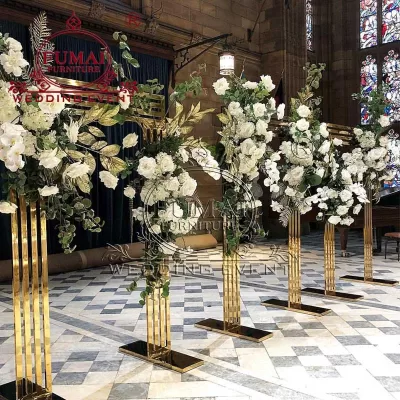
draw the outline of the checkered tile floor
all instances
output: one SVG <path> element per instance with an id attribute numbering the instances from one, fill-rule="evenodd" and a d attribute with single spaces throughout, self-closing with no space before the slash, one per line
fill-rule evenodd
<path id="1" fill-rule="evenodd" d="M 222 274 L 220 249 L 192 254 L 184 265 L 172 268 L 171 300 L 171 316 L 173 348 L 205 360 L 205 365 L 182 375 L 118 353 L 118 346 L 146 337 L 145 309 L 138 304 L 140 290 L 132 294 L 126 290 L 132 278 L 127 267 L 114 273 L 109 267 L 69 273 L 50 277 L 51 322 L 54 392 L 70 400 L 191 399 L 213 400 L 220 399 L 300 399 L 304 400 L 325 399 L 373 400 L 400 399 L 400 287 L 373 286 L 340 281 L 340 276 L 351 273 L 363 275 L 362 237 L 355 233 L 349 239 L 350 258 L 342 258 L 337 251 L 337 290 L 365 295 L 364 299 L 356 303 L 335 301 L 313 296 L 303 296 L 303 303 L 329 308 L 333 311 L 322 318 L 260 306 L 260 301 L 270 298 L 287 299 L 286 241 L 261 242 L 243 252 L 241 270 L 242 324 L 274 332 L 274 337 L 259 344 L 195 328 L 194 324 L 203 318 L 222 318 Z M 0 284 L 0 384 L 10 381 L 14 377 L 13 318 L 10 284 Z M 302 272 L 303 286 L 324 287 L 322 234 L 315 233 L 302 238 Z M 374 257 L 375 278 L 400 279 L 400 265 L 393 245 L 386 261 L 382 255 Z"/>

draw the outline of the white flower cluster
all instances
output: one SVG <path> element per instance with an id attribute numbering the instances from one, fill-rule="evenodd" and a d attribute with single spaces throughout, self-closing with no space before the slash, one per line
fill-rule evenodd
<path id="1" fill-rule="evenodd" d="M 263 169 L 266 175 L 264 185 L 270 188 L 274 198 L 279 200 L 271 202 L 273 210 L 282 214 L 293 208 L 297 208 L 302 215 L 312 210 L 312 204 L 318 202 L 317 195 L 307 196 L 308 191 L 315 182 L 320 182 L 327 172 L 326 165 L 332 162 L 333 149 L 335 145 L 341 145 L 341 141 L 333 142 L 327 139 L 329 135 L 326 124 L 321 124 L 313 119 L 313 112 L 307 105 L 300 105 L 293 113 L 295 121 L 290 123 L 287 132 L 287 140 L 282 142 L 277 152 L 273 153 L 270 159 L 266 161 Z M 278 165 L 277 163 L 282 157 L 284 161 Z"/>
<path id="2" fill-rule="evenodd" d="M 362 185 L 358 183 L 344 184 L 342 178 L 338 175 L 337 179 L 331 180 L 328 185 L 317 189 L 318 203 L 319 212 L 317 218 L 318 219 L 322 219 L 327 215 L 329 223 L 336 225 L 338 224 L 350 226 L 354 221 L 353 215 L 358 215 L 362 209 L 362 205 L 368 202 L 366 191 Z"/>
<path id="3" fill-rule="evenodd" d="M 23 155 L 25 152 L 24 136 L 30 134 L 20 125 L 13 124 L 9 122 L 4 122 L 0 127 L 0 158 L 4 163 L 7 169 L 13 172 L 23 168 L 26 162 L 23 159 Z"/>
<path id="4" fill-rule="evenodd" d="M 10 90 L 10 83 L 0 80 L 0 105 L 1 103 L 0 112 L 0 124 L 7 122 L 13 122 L 17 120 L 20 114 L 17 109 L 18 102 L 15 101 L 13 95 Z"/>
<path id="5" fill-rule="evenodd" d="M 144 156 L 140 158 L 137 168 L 137 173 L 146 179 L 140 193 L 140 197 L 146 208 L 140 207 L 134 210 L 133 217 L 147 227 L 150 233 L 157 235 L 164 233 L 174 237 L 187 234 L 196 226 L 202 210 L 187 199 L 194 195 L 197 188 L 197 183 L 182 166 L 191 159 L 192 159 L 217 181 L 220 177 L 218 163 L 212 156 L 209 150 L 202 147 L 194 147 L 187 149 L 187 145 L 182 145 L 174 156 L 161 151 L 154 157 Z M 180 249 L 171 243 L 168 247 L 162 238 L 159 251 L 166 255 L 172 255 Z M 134 189 L 127 187 L 124 194 L 132 198 L 135 194 Z M 157 213 L 149 212 L 148 208 L 157 205 Z M 158 206 L 161 201 L 164 207 Z"/>
<path id="6" fill-rule="evenodd" d="M 259 176 L 260 165 L 265 161 L 268 152 L 273 152 L 267 145 L 273 138 L 273 132 L 268 128 L 271 117 L 276 114 L 280 120 L 284 117 L 285 104 L 280 104 L 277 109 L 274 97 L 257 95 L 264 91 L 271 92 L 275 87 L 270 76 L 262 75 L 260 82 L 243 82 L 239 79 L 228 82 L 227 78 L 222 78 L 213 84 L 215 90 L 218 95 L 225 96 L 227 107 L 226 114 L 221 115 L 220 118 L 224 125 L 223 130 L 218 133 L 222 136 L 221 143 L 225 146 L 226 162 L 229 168 L 228 173 L 222 174 L 227 181 L 232 181 L 232 176 L 247 183 L 251 182 Z M 235 96 L 235 92 L 241 92 L 244 98 L 240 101 L 230 99 Z M 242 206 L 247 203 L 243 201 Z"/>
<path id="7" fill-rule="evenodd" d="M 343 153 L 342 158 L 347 172 L 344 173 L 351 176 L 355 181 L 362 182 L 369 188 L 376 188 L 380 187 L 382 181 L 393 179 L 396 171 L 388 168 L 390 161 L 392 142 L 388 137 L 377 134 L 370 130 L 365 130 L 358 128 L 354 128 L 354 134 L 359 146 L 353 149 L 351 153 Z M 381 116 L 378 122 L 383 129 L 390 124 L 387 116 Z"/>
<path id="8" fill-rule="evenodd" d="M 21 77 L 23 69 L 30 64 L 23 58 L 22 47 L 21 43 L 14 39 L 9 37 L 3 41 L 7 47 L 7 51 L 4 51 L 0 56 L 0 63 L 7 74 L 13 75 L 16 77 Z"/>

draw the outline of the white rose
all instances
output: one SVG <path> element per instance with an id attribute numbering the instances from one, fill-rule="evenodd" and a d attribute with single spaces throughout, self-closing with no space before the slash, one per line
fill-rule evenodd
<path id="1" fill-rule="evenodd" d="M 297 110 L 298 115 L 302 118 L 306 118 L 310 116 L 311 112 L 310 108 L 305 105 L 301 105 Z"/>
<path id="2" fill-rule="evenodd" d="M 289 169 L 283 179 L 284 181 L 288 181 L 291 186 L 296 186 L 300 184 L 303 178 L 304 174 L 304 167 L 303 166 L 299 166 Z"/>
<path id="3" fill-rule="evenodd" d="M 338 197 L 338 192 L 336 190 L 332 189 L 328 189 L 327 194 L 328 198 L 330 199 L 334 199 Z"/>
<path id="4" fill-rule="evenodd" d="M 229 88 L 229 84 L 226 78 L 221 78 L 214 83 L 213 82 L 213 87 L 217 95 L 219 95 L 223 96 Z"/>
<path id="5" fill-rule="evenodd" d="M 134 147 L 137 145 L 138 141 L 138 137 L 136 133 L 131 133 L 129 134 L 123 138 L 123 148 L 129 148 Z"/>
<path id="6" fill-rule="evenodd" d="M 259 118 L 263 117 L 266 111 L 266 107 L 265 104 L 259 103 L 257 103 L 253 105 L 253 111 L 256 118 Z"/>
<path id="7" fill-rule="evenodd" d="M 325 173 L 325 169 L 323 168 L 319 168 L 316 170 L 316 174 L 322 178 L 324 177 Z"/>
<path id="8" fill-rule="evenodd" d="M 245 82 L 242 86 L 247 89 L 252 90 L 256 89 L 258 85 L 258 83 L 256 82 L 246 81 L 248 82 Z"/>
<path id="9" fill-rule="evenodd" d="M 321 203 L 319 203 L 318 206 L 320 209 L 324 209 L 327 210 L 328 208 L 328 207 L 327 203 L 323 202 Z"/>
<path id="10" fill-rule="evenodd" d="M 349 208 L 346 206 L 341 205 L 337 207 L 337 214 L 340 216 L 342 216 L 348 213 Z"/>
<path id="11" fill-rule="evenodd" d="M 183 196 L 192 196 L 194 193 L 197 187 L 197 183 L 196 180 L 195 180 L 190 177 L 185 180 L 180 189 L 180 194 Z"/>
<path id="12" fill-rule="evenodd" d="M 324 155 L 328 153 L 329 151 L 331 146 L 331 142 L 327 140 L 325 140 L 318 150 L 318 152 Z"/>
<path id="13" fill-rule="evenodd" d="M 281 158 L 280 154 L 279 152 L 275 152 L 277 153 L 273 153 L 270 157 L 270 160 L 275 162 L 280 160 Z"/>
<path id="14" fill-rule="evenodd" d="M 333 144 L 336 146 L 341 146 L 343 143 L 344 142 L 340 139 L 336 138 L 333 140 Z"/>
<path id="15" fill-rule="evenodd" d="M 257 147 L 252 139 L 249 138 L 245 140 L 240 144 L 240 149 L 243 154 L 251 156 L 255 151 L 256 151 Z"/>
<path id="16" fill-rule="evenodd" d="M 136 190 L 131 186 L 127 186 L 124 190 L 124 195 L 130 199 L 132 199 L 134 198 L 136 194 Z"/>
<path id="17" fill-rule="evenodd" d="M 280 190 L 280 188 L 278 184 L 272 184 L 270 187 L 271 192 L 274 193 L 278 193 Z"/>
<path id="18" fill-rule="evenodd" d="M 276 100 L 272 97 L 271 97 L 268 102 L 269 106 L 272 110 L 275 110 L 276 108 Z"/>
<path id="19" fill-rule="evenodd" d="M 285 191 L 285 194 L 290 197 L 294 197 L 296 195 L 296 191 L 292 188 L 291 187 L 287 187 Z"/>
<path id="20" fill-rule="evenodd" d="M 67 167 L 64 173 L 71 178 L 77 178 L 82 176 L 86 174 L 90 171 L 90 167 L 87 164 L 79 162 L 75 162 Z"/>
<path id="21" fill-rule="evenodd" d="M 38 191 L 41 197 L 47 197 L 59 193 L 59 187 L 58 189 L 57 185 L 53 186 L 47 186 L 47 185 L 42 188 L 39 188 Z"/>
<path id="22" fill-rule="evenodd" d="M 296 126 L 298 130 L 303 131 L 305 131 L 309 129 L 309 125 L 310 125 L 308 121 L 304 119 L 300 119 L 300 120 L 296 122 Z"/>
<path id="23" fill-rule="evenodd" d="M 327 124 L 325 123 L 321 123 L 319 133 L 325 138 L 327 138 L 329 135 L 329 133 L 327 129 Z"/>
<path id="24" fill-rule="evenodd" d="M 334 225 L 337 225 L 341 220 L 342 219 L 338 216 L 331 216 L 328 220 L 328 222 Z"/>
<path id="25" fill-rule="evenodd" d="M 342 201 L 345 202 L 350 201 L 348 200 L 352 199 L 352 192 L 346 189 L 342 191 L 341 191 L 339 195 Z"/>
<path id="26" fill-rule="evenodd" d="M 362 208 L 362 205 L 361 204 L 357 204 L 353 209 L 353 213 L 356 215 L 358 215 L 360 212 Z"/>
<path id="27" fill-rule="evenodd" d="M 20 51 L 15 51 L 10 49 L 7 54 L 3 52 L 0 56 L 0 62 L 4 69 L 7 74 L 12 74 L 16 77 L 22 76 L 22 69 L 28 66 L 29 64 L 23 57 L 23 53 Z"/>
<path id="28" fill-rule="evenodd" d="M 378 121 L 379 123 L 382 127 L 388 127 L 390 124 L 390 118 L 388 116 L 383 115 L 381 116 L 380 117 Z"/>
<path id="29" fill-rule="evenodd" d="M 277 116 L 278 120 L 279 120 L 283 119 L 285 110 L 285 104 L 280 104 L 277 109 Z"/>
<path id="30" fill-rule="evenodd" d="M 364 133 L 362 129 L 358 128 L 354 128 L 353 131 L 356 136 L 364 135 L 362 134 Z"/>
<path id="31" fill-rule="evenodd" d="M 150 179 L 154 178 L 157 165 L 156 161 L 153 157 L 143 157 L 139 160 L 139 164 L 137 170 L 138 174 L 143 176 L 148 179 Z"/>
<path id="32" fill-rule="evenodd" d="M 174 192 L 178 191 L 180 186 L 180 185 L 179 181 L 177 177 L 172 177 L 165 181 L 164 187 L 168 190 Z"/>
<path id="33" fill-rule="evenodd" d="M 347 184 L 351 184 L 353 183 L 352 181 L 351 174 L 345 169 L 344 168 L 341 172 L 341 176 L 343 183 Z"/>
<path id="34" fill-rule="evenodd" d="M 354 219 L 352 217 L 348 216 L 346 218 L 342 219 L 341 224 L 344 225 L 350 226 L 354 221 Z"/>
<path id="35" fill-rule="evenodd" d="M 6 201 L 0 201 L 0 213 L 7 214 L 14 214 L 17 209 L 18 208 L 16 204 Z"/>
<path id="36" fill-rule="evenodd" d="M 243 122 L 245 123 L 240 123 L 237 128 L 237 134 L 238 138 L 242 138 L 242 139 L 251 137 L 254 134 L 255 130 L 255 125 L 251 122 Z"/>
<path id="37" fill-rule="evenodd" d="M 159 167 L 162 173 L 166 173 L 173 172 L 176 168 L 176 166 L 171 156 L 165 153 L 161 152 L 162 153 L 157 154 L 156 159 L 157 164 Z"/>
<path id="38" fill-rule="evenodd" d="M 99 174 L 100 181 L 103 182 L 106 187 L 114 190 L 117 186 L 118 182 L 118 178 L 116 177 L 108 171 L 101 171 Z"/>
<path id="39" fill-rule="evenodd" d="M 61 159 L 57 157 L 57 155 L 58 149 L 56 148 L 52 150 L 46 150 L 40 153 L 39 158 L 39 165 L 42 166 L 47 169 L 51 169 L 56 167 L 57 166 L 58 166 L 61 161 Z"/>
<path id="40" fill-rule="evenodd" d="M 8 49 L 15 51 L 22 51 L 22 46 L 20 42 L 10 37 L 9 37 L 5 40 L 6 46 L 7 44 Z"/>
<path id="41" fill-rule="evenodd" d="M 275 87 L 275 85 L 273 83 L 271 76 L 267 75 L 262 75 L 261 77 L 261 81 L 264 85 L 265 89 L 269 92 L 271 92 Z"/>
<path id="42" fill-rule="evenodd" d="M 228 110 L 231 115 L 235 117 L 241 116 L 243 114 L 243 110 L 239 102 L 231 102 L 228 107 Z"/>

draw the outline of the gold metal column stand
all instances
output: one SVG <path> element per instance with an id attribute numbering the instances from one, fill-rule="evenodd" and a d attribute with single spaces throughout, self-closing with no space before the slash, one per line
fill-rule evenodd
<path id="1" fill-rule="evenodd" d="M 325 225 L 324 242 L 324 263 L 325 285 L 325 289 L 310 288 L 306 288 L 302 290 L 303 293 L 318 295 L 351 301 L 355 301 L 360 300 L 364 296 L 340 292 L 336 292 L 335 273 L 335 226 L 327 221 Z"/>
<path id="2" fill-rule="evenodd" d="M 261 342 L 273 336 L 273 333 L 266 331 L 241 325 L 240 288 L 240 264 L 239 260 L 238 249 L 232 250 L 228 256 L 226 246 L 226 218 L 224 218 L 224 237 L 223 260 L 223 264 L 222 268 L 223 272 L 223 321 L 214 319 L 206 319 L 195 324 L 196 327 L 256 342 Z"/>
<path id="3" fill-rule="evenodd" d="M 288 256 L 289 260 L 288 271 L 289 271 L 288 282 L 288 300 L 271 299 L 261 303 L 262 305 L 280 308 L 312 315 L 320 316 L 328 314 L 331 310 L 315 306 L 307 305 L 301 303 L 301 229 L 300 212 L 296 210 L 292 214 L 289 220 L 289 252 Z"/>
<path id="4" fill-rule="evenodd" d="M 140 358 L 169 369 L 182 373 L 186 372 L 204 364 L 203 360 L 175 351 L 171 349 L 170 303 L 169 297 L 162 297 L 163 290 L 162 287 L 155 289 L 146 299 L 147 338 L 147 342 L 140 340 L 124 346 L 120 347 L 119 351 L 128 355 Z M 169 267 L 167 262 L 164 262 L 164 266 L 160 267 L 164 276 L 169 277 Z"/>
<path id="5" fill-rule="evenodd" d="M 354 282 L 371 284 L 389 286 L 395 286 L 399 284 L 399 282 L 394 280 L 378 279 L 373 278 L 373 236 L 372 213 L 372 205 L 373 201 L 372 190 L 368 189 L 368 195 L 369 203 L 366 203 L 364 209 L 364 276 L 362 277 L 358 276 L 346 275 L 340 278 L 340 279 Z"/>
<path id="6" fill-rule="evenodd" d="M 24 197 L 17 198 L 12 191 L 10 201 L 18 205 L 17 213 L 11 215 L 12 239 L 12 255 L 13 277 L 12 286 L 13 296 L 15 347 L 15 366 L 16 380 L 7 384 L 0 386 L 0 400 L 63 400 L 62 398 L 52 393 L 52 382 L 50 340 L 50 329 L 47 250 L 46 216 L 37 203 L 31 203 L 27 205 Z M 30 326 L 32 317 L 33 327 Z"/>

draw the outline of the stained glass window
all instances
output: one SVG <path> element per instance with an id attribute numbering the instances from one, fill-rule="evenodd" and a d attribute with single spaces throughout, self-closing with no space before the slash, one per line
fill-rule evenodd
<path id="1" fill-rule="evenodd" d="M 366 48 L 378 45 L 377 44 L 377 0 L 360 0 L 360 48 Z"/>
<path id="2" fill-rule="evenodd" d="M 385 113 L 390 116 L 392 121 L 400 121 L 400 63 L 399 54 L 392 49 L 385 58 L 383 64 L 382 73 L 383 83 L 387 85 L 386 96 L 389 103 Z"/>
<path id="3" fill-rule="evenodd" d="M 382 39 L 383 43 L 389 43 L 395 41 L 400 40 L 400 0 L 382 0 Z"/>
<path id="4" fill-rule="evenodd" d="M 360 78 L 361 78 L 361 84 L 362 92 L 364 96 L 368 96 L 371 91 L 377 88 L 377 65 L 376 60 L 370 54 L 362 63 Z M 365 125 L 369 123 L 370 118 L 368 109 L 365 104 L 361 104 L 361 124 Z"/>
<path id="5" fill-rule="evenodd" d="M 306 0 L 306 30 L 307 44 L 307 48 L 309 51 L 313 51 L 313 15 L 312 4 L 312 0 Z"/>

